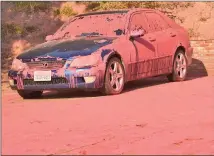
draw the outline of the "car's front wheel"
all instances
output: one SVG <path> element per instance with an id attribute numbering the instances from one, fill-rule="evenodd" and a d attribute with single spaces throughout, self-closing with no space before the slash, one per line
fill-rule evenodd
<path id="1" fill-rule="evenodd" d="M 187 60 L 185 55 L 183 51 L 181 50 L 179 50 L 175 55 L 173 63 L 173 72 L 169 75 L 167 77 L 169 81 L 173 82 L 177 81 L 181 81 L 185 80 L 187 73 Z"/>
<path id="2" fill-rule="evenodd" d="M 115 57 L 111 59 L 110 60 L 107 65 L 105 75 L 104 85 L 102 91 L 105 95 L 113 95 L 121 93 L 124 87 L 125 77 L 124 66 L 123 68 L 122 62 L 117 58 Z"/>
<path id="3" fill-rule="evenodd" d="M 40 98 L 42 95 L 43 91 L 31 91 L 21 90 L 17 90 L 18 94 L 24 99 L 25 99 Z"/>

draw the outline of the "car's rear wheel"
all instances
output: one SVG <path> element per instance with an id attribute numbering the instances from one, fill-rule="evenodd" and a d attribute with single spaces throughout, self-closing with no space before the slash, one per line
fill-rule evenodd
<path id="1" fill-rule="evenodd" d="M 17 90 L 18 94 L 24 99 L 25 99 L 40 98 L 42 95 L 43 91 L 31 91 L 21 90 Z"/>
<path id="2" fill-rule="evenodd" d="M 124 87 L 125 77 L 124 67 L 123 66 L 121 62 L 118 58 L 115 57 L 111 59 L 110 60 L 107 65 L 105 75 L 104 85 L 102 91 L 105 95 L 113 95 L 121 93 Z"/>
<path id="3" fill-rule="evenodd" d="M 173 82 L 177 81 L 181 81 L 185 80 L 187 73 L 187 60 L 183 50 L 179 50 L 175 55 L 173 63 L 173 72 L 169 75 L 167 77 L 169 81 Z"/>

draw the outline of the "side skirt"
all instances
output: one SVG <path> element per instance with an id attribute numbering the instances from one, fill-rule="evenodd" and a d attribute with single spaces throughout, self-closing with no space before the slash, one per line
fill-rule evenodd
<path id="1" fill-rule="evenodd" d="M 169 57 L 164 57 L 142 61 L 135 63 L 131 63 L 128 67 L 128 80 L 130 81 L 139 79 L 144 78 L 156 76 L 162 75 L 169 74 L 172 72 L 172 56 L 167 56 Z"/>

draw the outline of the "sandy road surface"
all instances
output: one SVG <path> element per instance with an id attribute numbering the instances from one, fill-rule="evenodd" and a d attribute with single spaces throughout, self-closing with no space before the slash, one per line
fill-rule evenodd
<path id="1" fill-rule="evenodd" d="M 178 83 L 168 83 L 164 79 L 163 81 L 152 79 L 135 82 L 128 84 L 123 94 L 115 96 L 100 96 L 96 93 L 81 93 L 63 93 L 59 94 L 55 93 L 45 93 L 43 99 L 25 100 L 21 99 L 14 91 L 7 91 L 3 92 L 2 107 L 2 140 L 3 138 L 2 150 L 3 154 L 57 154 L 61 155 L 66 154 L 214 154 L 214 77 L 205 77 Z"/>

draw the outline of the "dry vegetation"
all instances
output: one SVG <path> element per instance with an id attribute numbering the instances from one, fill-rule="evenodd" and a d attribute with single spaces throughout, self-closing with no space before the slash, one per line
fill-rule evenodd
<path id="1" fill-rule="evenodd" d="M 6 72 L 11 63 L 12 58 L 23 51 L 25 49 L 40 43 L 43 42 L 46 35 L 54 33 L 60 26 L 65 21 L 70 17 L 80 13 L 92 11 L 115 9 L 138 8 L 140 7 L 156 9 L 160 10 L 164 12 L 170 17 L 183 26 L 188 30 L 191 38 L 199 37 L 208 39 L 210 38 L 214 38 L 214 34 L 208 31 L 213 27 L 214 23 L 213 16 L 214 2 L 43 2 L 41 1 L 33 2 L 28 2 L 1 2 L 2 20 L 1 31 L 2 47 L 1 51 L 2 61 L 2 66 L 3 72 Z"/>

